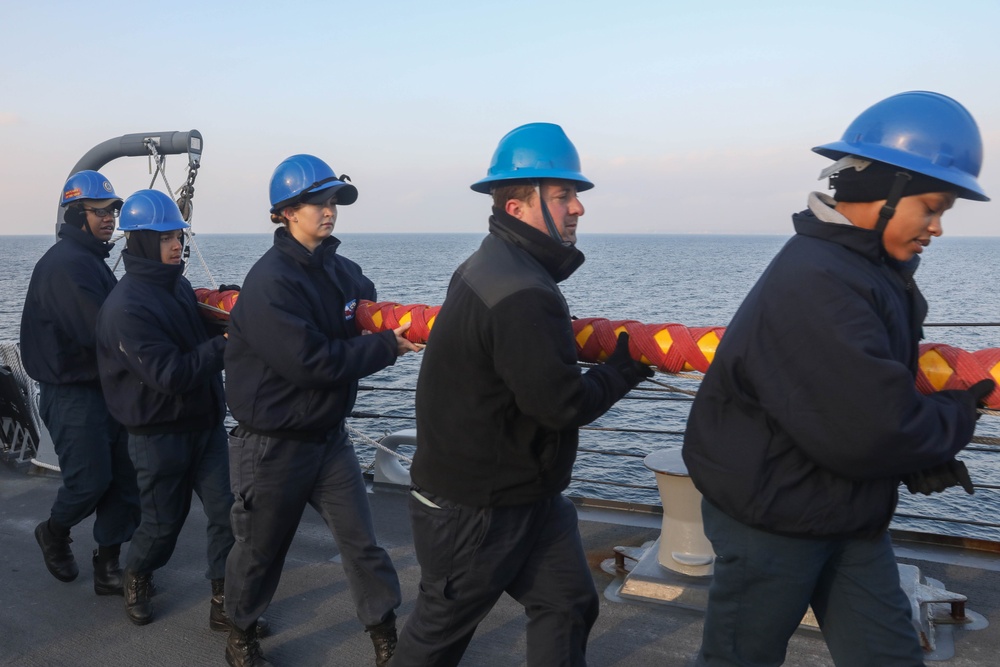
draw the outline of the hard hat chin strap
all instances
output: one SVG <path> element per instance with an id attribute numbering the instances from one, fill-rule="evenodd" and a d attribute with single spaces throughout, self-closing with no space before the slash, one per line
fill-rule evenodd
<path id="1" fill-rule="evenodd" d="M 573 245 L 569 242 L 564 240 L 558 230 L 547 206 L 542 196 L 540 182 L 535 181 L 535 189 L 539 200 L 544 221 L 550 237 L 564 246 L 568 246 Z"/>
<path id="2" fill-rule="evenodd" d="M 894 216 L 896 208 L 902 196 L 905 187 L 909 184 L 912 179 L 912 175 L 905 171 L 900 171 L 895 174 L 895 179 L 885 203 L 880 210 L 878 219 L 874 230 L 881 235 L 886 227 L 890 219 Z"/>

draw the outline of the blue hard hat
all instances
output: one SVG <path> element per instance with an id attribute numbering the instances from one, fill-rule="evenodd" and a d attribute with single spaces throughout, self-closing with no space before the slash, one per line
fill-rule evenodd
<path id="1" fill-rule="evenodd" d="M 122 208 L 119 221 L 119 230 L 127 232 L 145 230 L 163 232 L 189 228 L 189 224 L 184 221 L 176 204 L 170 196 L 159 190 L 146 189 L 137 191 L 126 199 Z"/>
<path id="2" fill-rule="evenodd" d="M 488 195 L 499 182 L 515 180 L 562 179 L 576 182 L 578 191 L 590 190 L 595 185 L 580 173 L 580 160 L 576 149 L 559 125 L 548 123 L 532 123 L 515 128 L 501 139 L 493 155 L 486 177 L 471 185 L 471 190 Z"/>
<path id="3" fill-rule="evenodd" d="M 336 192 L 338 205 L 349 205 L 355 202 L 358 194 L 355 186 L 340 179 L 328 164 L 313 155 L 299 154 L 290 157 L 281 162 L 274 171 L 270 183 L 270 193 L 271 213 L 277 213 L 283 208 L 300 202 L 304 196 L 326 190 L 332 195 Z"/>
<path id="4" fill-rule="evenodd" d="M 121 198 L 117 195 L 108 179 L 98 172 L 93 170 L 84 170 L 71 175 L 64 185 L 60 203 L 64 206 L 74 201 L 87 199 L 100 200 L 114 199 L 121 203 Z"/>
<path id="5" fill-rule="evenodd" d="M 980 132 L 971 114 L 954 99 L 934 92 L 912 91 L 894 95 L 875 104 L 860 114 L 848 127 L 841 140 L 812 148 L 816 153 L 835 160 L 851 155 L 885 163 L 940 180 L 955 187 L 958 197 L 981 201 L 990 201 L 976 180 L 982 166 L 983 150 Z"/>

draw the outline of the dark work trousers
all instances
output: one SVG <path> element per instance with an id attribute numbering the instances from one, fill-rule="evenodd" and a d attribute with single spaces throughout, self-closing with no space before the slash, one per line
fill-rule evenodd
<path id="1" fill-rule="evenodd" d="M 844 667 L 916 667 L 924 665 L 922 651 L 912 622 L 909 601 L 900 587 L 898 570 L 888 533 L 869 539 L 813 539 L 779 536 L 746 526 L 703 500 L 702 507 L 705 531 L 717 555 L 709 594 L 699 666 L 778 666 L 784 662 L 787 644 L 811 604 L 835 664 Z"/>
<path id="2" fill-rule="evenodd" d="M 387 552 L 377 545 L 366 489 L 354 449 L 343 428 L 331 433 L 326 442 L 305 442 L 245 433 L 238 426 L 229 440 L 230 472 L 234 497 L 232 520 L 236 543 L 227 562 L 225 600 L 227 614 L 239 628 L 246 629 L 259 618 L 270 603 L 277 588 L 285 559 L 306 505 L 310 505 L 319 512 L 331 531 L 341 554 L 342 564 L 360 621 L 368 628 L 395 618 L 395 609 L 401 604 L 401 592 L 397 575 Z"/>
<path id="3" fill-rule="evenodd" d="M 150 573 L 168 563 L 191 506 L 192 492 L 197 493 L 202 502 L 207 519 L 207 579 L 222 579 L 225 575 L 225 563 L 234 540 L 229 521 L 232 498 L 229 484 L 225 429 L 221 422 L 216 428 L 192 432 L 146 435 L 129 434 L 129 449 L 135 466 L 141 497 L 142 518 L 130 544 L 125 567 L 140 573 Z"/>
<path id="4" fill-rule="evenodd" d="M 130 540 L 139 520 L 139 498 L 135 471 L 128 452 L 127 431 L 109 415 L 100 387 L 78 384 L 60 385 L 40 384 L 40 414 L 52 438 L 63 479 L 50 513 L 53 522 L 66 527 L 74 527 L 96 511 L 93 534 L 95 540 L 99 546 L 117 545 Z"/>
<path id="5" fill-rule="evenodd" d="M 574 505 L 560 494 L 528 505 L 478 508 L 455 504 L 437 496 L 421 492 L 440 508 L 431 507 L 412 497 L 409 502 L 415 551 L 422 571 L 416 606 L 404 625 L 392 663 L 393 667 L 426 666 L 444 667 L 458 664 L 476 629 L 504 592 L 523 605 L 527 616 L 527 665 L 535 667 L 584 666 L 587 637 L 599 613 L 599 599 L 583 549 Z"/>

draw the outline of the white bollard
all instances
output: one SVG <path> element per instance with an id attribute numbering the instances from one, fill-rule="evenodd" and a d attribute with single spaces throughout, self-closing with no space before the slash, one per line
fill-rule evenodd
<path id="1" fill-rule="evenodd" d="M 670 570 L 690 576 L 710 576 L 713 572 L 715 554 L 704 532 L 701 510 L 702 497 L 691 480 L 683 461 L 680 448 L 661 449 L 646 456 L 643 463 L 655 473 L 663 510 L 663 515 L 658 560 L 660 565 Z"/>

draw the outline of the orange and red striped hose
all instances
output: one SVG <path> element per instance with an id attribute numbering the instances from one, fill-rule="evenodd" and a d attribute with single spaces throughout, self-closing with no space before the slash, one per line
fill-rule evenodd
<path id="1" fill-rule="evenodd" d="M 619 332 L 626 331 L 630 334 L 630 348 L 633 358 L 668 373 L 687 371 L 706 371 L 725 331 L 724 327 L 688 327 L 678 324 L 646 324 L 633 320 L 611 320 L 600 318 L 582 318 L 573 321 L 579 359 L 588 362 L 602 362 L 614 350 Z M 919 366 L 916 386 L 924 394 L 947 389 L 964 389 L 981 380 L 989 378 L 1000 384 L 1000 348 L 992 348 L 971 352 L 940 343 L 920 344 Z M 375 332 L 396 328 L 409 322 L 411 326 L 405 336 L 412 342 L 425 344 L 440 307 L 419 304 L 403 305 L 395 303 L 362 301 L 357 309 L 356 322 L 359 329 Z M 987 408 L 1000 409 L 1000 390 L 994 390 L 985 401 Z"/>

